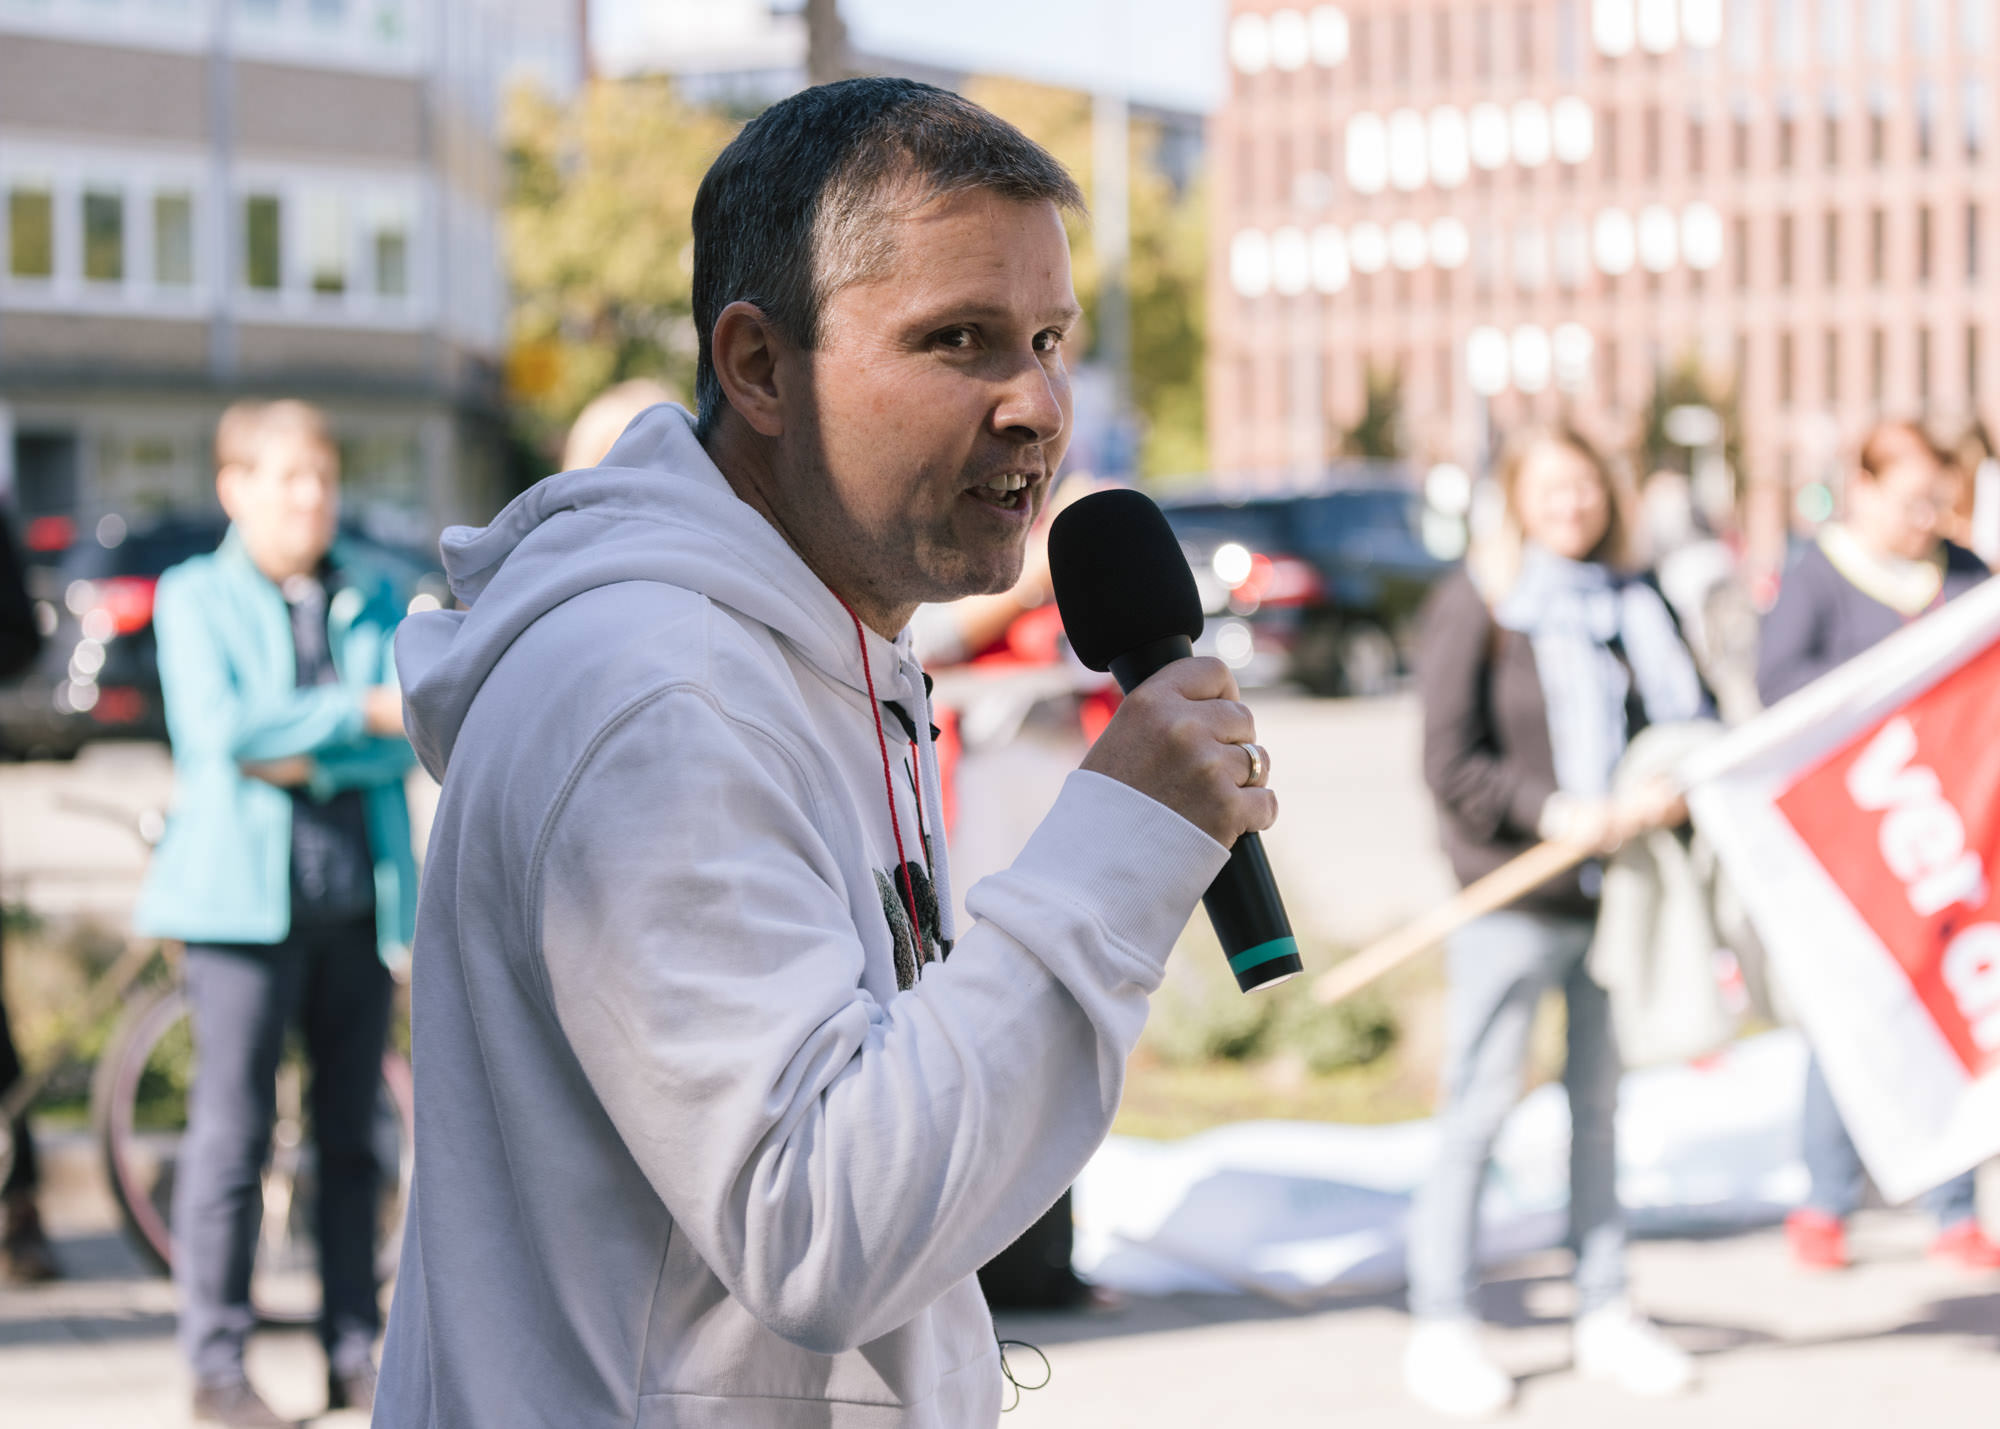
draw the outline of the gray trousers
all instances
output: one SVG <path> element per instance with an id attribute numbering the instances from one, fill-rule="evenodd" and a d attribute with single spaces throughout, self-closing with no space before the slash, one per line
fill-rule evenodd
<path id="1" fill-rule="evenodd" d="M 196 1065 L 172 1205 L 181 1346 L 199 1382 L 213 1384 L 242 1378 L 245 1341 L 255 1322 L 249 1288 L 263 1211 L 261 1173 L 269 1155 L 275 1115 L 275 1078 L 289 1028 L 300 1026 L 311 1069 L 307 1103 L 317 1153 L 318 1191 L 315 1212 L 323 1291 L 321 1335 L 331 1366 L 346 1372 L 371 1355 L 380 1320 L 374 1257 L 381 1173 L 372 1138 L 392 983 L 378 956 L 373 915 L 299 930 L 277 945 L 189 945 L 186 955 L 186 986 L 192 1014 Z"/>
<path id="2" fill-rule="evenodd" d="M 1567 1003 L 1567 1056 L 1564 1078 L 1572 1116 L 1569 1244 L 1575 1253 L 1579 1314 L 1600 1308 L 1624 1294 L 1626 1235 L 1616 1193 L 1615 1111 L 1620 1068 L 1607 994 L 1588 977 L 1585 962 L 1593 928 L 1587 919 L 1505 910 L 1470 923 L 1449 941 L 1448 1050 L 1437 1162 L 1413 1202 L 1409 1238 L 1410 1309 L 1419 1318 L 1470 1316 L 1478 1281 L 1477 1214 L 1495 1137 L 1520 1096 L 1535 1010 L 1546 990 L 1561 989 Z"/>

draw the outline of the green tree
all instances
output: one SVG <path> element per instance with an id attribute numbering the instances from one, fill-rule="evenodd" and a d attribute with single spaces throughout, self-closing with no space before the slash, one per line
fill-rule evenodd
<path id="1" fill-rule="evenodd" d="M 1658 372 L 1639 432 L 1637 459 L 1640 478 L 1663 469 L 1690 474 L 1689 449 L 1672 442 L 1667 433 L 1668 413 L 1678 406 L 1695 406 L 1711 408 L 1721 421 L 1723 455 L 1732 472 L 1741 472 L 1741 432 L 1734 390 L 1708 380 L 1698 356 L 1690 351 L 1671 367 Z"/>
<path id="2" fill-rule="evenodd" d="M 1203 364 L 1205 348 L 1206 214 L 1205 186 L 1200 178 L 1180 191 L 1155 160 L 1160 144 L 1159 125 L 1136 119 L 1131 126 L 1133 163 L 1129 182 L 1131 246 L 1127 274 L 1130 307 L 1133 399 L 1144 424 L 1139 462 L 1143 477 L 1162 478 L 1199 473 L 1208 467 Z M 966 88 L 966 96 L 1012 122 L 1061 160 L 1088 194 L 1091 190 L 1093 159 L 1091 104 L 1089 95 L 1013 79 L 976 78 Z M 1102 270 L 1088 220 L 1070 222 L 1075 288 L 1087 315 L 1096 313 Z"/>
<path id="3" fill-rule="evenodd" d="M 1402 376 L 1395 366 L 1370 363 L 1366 369 L 1364 410 L 1355 426 L 1346 432 L 1340 444 L 1343 454 L 1366 459 L 1392 460 L 1403 456 L 1404 434 L 1402 411 Z"/>
<path id="4" fill-rule="evenodd" d="M 682 101 L 666 80 L 593 81 L 566 107 L 531 88 L 511 94 L 505 128 L 509 186 L 504 212 L 504 229 L 514 301 L 506 378 L 523 436 L 547 455 L 583 405 L 604 387 L 632 376 L 655 376 L 690 394 L 697 348 L 691 312 L 692 204 L 700 179 L 737 127 L 725 118 Z"/>

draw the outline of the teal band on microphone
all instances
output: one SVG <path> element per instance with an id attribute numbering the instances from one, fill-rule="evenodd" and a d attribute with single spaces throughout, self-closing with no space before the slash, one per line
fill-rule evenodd
<path id="1" fill-rule="evenodd" d="M 1253 968 L 1284 957 L 1299 955 L 1295 937 L 1287 936 L 1268 941 L 1246 949 L 1228 959 L 1231 970 L 1239 975 Z"/>

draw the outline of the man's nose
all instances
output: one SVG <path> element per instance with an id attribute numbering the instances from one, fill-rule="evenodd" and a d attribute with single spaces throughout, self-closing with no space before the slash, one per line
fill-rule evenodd
<path id="1" fill-rule="evenodd" d="M 1026 445 L 1051 442 L 1061 435 L 1066 423 L 1067 377 L 1059 372 L 1051 373 L 1040 360 L 1031 358 L 1022 362 L 1007 382 L 993 417 L 993 425 L 999 433 Z"/>

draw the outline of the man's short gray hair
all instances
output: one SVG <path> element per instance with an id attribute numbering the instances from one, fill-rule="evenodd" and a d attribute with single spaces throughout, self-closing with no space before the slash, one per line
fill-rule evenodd
<path id="1" fill-rule="evenodd" d="M 693 307 L 699 342 L 696 388 L 699 435 L 707 437 L 727 403 L 713 365 L 712 336 L 720 312 L 735 301 L 752 302 L 787 340 L 808 351 L 818 345 L 822 308 L 841 288 L 880 273 L 894 256 L 887 223 L 936 196 L 983 189 L 1020 202 L 1049 202 L 1066 211 L 1083 212 L 1084 196 L 1061 163 L 1017 128 L 958 95 L 920 82 L 894 78 L 861 78 L 807 89 L 763 111 L 723 150 L 700 185 L 694 207 Z"/>

